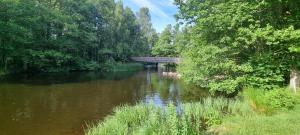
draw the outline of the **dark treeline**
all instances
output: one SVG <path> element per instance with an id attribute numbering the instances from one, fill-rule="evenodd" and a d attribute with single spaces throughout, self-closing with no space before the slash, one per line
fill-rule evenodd
<path id="1" fill-rule="evenodd" d="M 155 42 L 157 36 L 155 31 L 152 27 L 150 14 L 148 8 L 142 8 L 136 16 L 130 8 L 124 8 L 122 2 L 114 2 L 114 0 L 0 0 L 0 71 L 11 72 L 37 71 L 50 72 L 80 70 L 102 70 L 117 62 L 124 62 L 128 61 L 130 56 L 149 55 L 150 51 L 149 46 Z"/>

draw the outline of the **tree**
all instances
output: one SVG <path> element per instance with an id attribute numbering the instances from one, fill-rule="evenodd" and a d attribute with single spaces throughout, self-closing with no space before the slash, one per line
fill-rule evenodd
<path id="1" fill-rule="evenodd" d="M 122 2 L 114 2 L 114 0 L 67 0 L 69 1 L 53 0 L 49 1 L 45 0 L 1 0 L 0 5 L 0 70 L 4 70 L 8 72 L 52 72 L 78 70 L 103 70 L 111 61 L 124 62 L 128 61 L 130 56 L 144 55 L 149 54 L 148 45 L 146 34 L 141 31 L 142 28 L 138 22 L 137 18 L 133 13 L 130 8 L 124 8 Z"/>
<path id="2" fill-rule="evenodd" d="M 179 20 L 189 23 L 192 28 L 192 37 L 189 48 L 182 54 L 184 59 L 179 69 L 186 81 L 203 87 L 207 87 L 212 92 L 223 92 L 229 94 L 241 89 L 246 86 L 259 87 L 266 89 L 270 89 L 281 86 L 286 85 L 291 69 L 296 68 L 300 57 L 298 52 L 294 50 L 299 47 L 300 35 L 299 24 L 299 19 L 300 2 L 295 0 L 275 1 L 268 0 L 264 1 L 252 1 L 238 0 L 218 1 L 207 1 L 189 0 L 189 1 L 175 0 L 180 10 L 179 14 L 177 15 Z"/>
<path id="3" fill-rule="evenodd" d="M 158 39 L 158 36 L 155 30 L 152 25 L 151 21 L 151 17 L 149 9 L 145 7 L 143 7 L 143 9 L 142 7 L 138 13 L 138 21 L 141 27 L 141 29 L 147 40 L 147 42 L 150 50 L 153 46 L 154 46 Z"/>
<path id="4" fill-rule="evenodd" d="M 155 56 L 161 56 L 170 57 L 175 55 L 175 47 L 173 43 L 174 42 L 173 40 L 172 25 L 169 24 L 163 31 L 160 35 L 159 38 L 158 42 L 155 45 L 152 49 L 152 54 Z"/>

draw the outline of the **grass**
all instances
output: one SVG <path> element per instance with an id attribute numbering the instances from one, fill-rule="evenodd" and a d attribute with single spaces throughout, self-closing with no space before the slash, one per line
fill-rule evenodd
<path id="1" fill-rule="evenodd" d="M 221 135 L 299 135 L 300 119 L 300 105 L 296 105 L 294 109 L 289 111 L 283 112 L 278 113 L 270 116 L 266 115 L 254 115 L 250 117 L 243 117 L 237 116 L 229 117 L 225 119 L 223 124 L 222 125 L 223 129 L 225 129 Z"/>
<path id="2" fill-rule="evenodd" d="M 280 134 L 294 135 L 299 134 L 300 120 L 300 94 L 292 96 L 296 99 L 294 108 L 283 109 L 277 108 L 272 108 L 272 104 L 268 105 L 271 102 L 265 102 L 268 100 L 274 100 L 275 105 L 284 105 L 290 102 L 288 98 L 282 98 L 277 96 L 285 96 L 289 97 L 290 93 L 282 94 L 289 91 L 274 92 L 275 91 L 263 91 L 249 88 L 245 90 L 241 96 L 235 100 L 222 98 L 207 98 L 198 102 L 184 103 L 176 107 L 171 104 L 164 108 L 158 107 L 152 104 L 139 104 L 135 106 L 125 106 L 116 108 L 113 115 L 107 117 L 104 121 L 92 126 L 86 131 L 86 135 L 169 135 L 194 135 L 209 134 L 232 135 L 282 135 Z"/>
<path id="3" fill-rule="evenodd" d="M 243 91 L 242 96 L 243 99 L 245 103 L 246 102 L 251 106 L 254 111 L 260 114 L 267 114 L 273 112 L 273 109 L 269 108 L 265 103 L 265 95 L 266 91 L 259 89 L 249 88 L 247 88 Z"/>
<path id="4" fill-rule="evenodd" d="M 133 107 L 127 106 L 120 107 L 115 110 L 113 115 L 109 116 L 102 122 L 96 125 L 92 126 L 86 131 L 86 135 L 123 135 L 127 134 L 134 135 L 155 135 L 153 134 L 162 135 L 192 135 L 207 134 L 207 128 L 211 126 L 220 124 L 224 116 L 231 115 L 237 115 L 242 116 L 249 113 L 250 110 L 249 107 L 241 102 L 222 98 L 212 99 L 211 97 L 200 102 L 194 103 L 182 104 L 180 109 L 171 104 L 164 108 L 161 108 L 154 105 L 139 104 Z"/>
<path id="5" fill-rule="evenodd" d="M 217 127 L 219 129 L 223 129 L 217 134 L 224 135 L 295 135 L 299 134 L 300 120 L 300 94 L 293 95 L 296 100 L 296 104 L 293 108 L 288 110 L 286 109 L 275 109 L 265 105 L 263 99 L 257 99 L 260 97 L 264 97 L 262 93 L 267 93 L 263 92 L 253 91 L 250 89 L 245 93 L 246 98 L 248 98 L 248 102 L 250 99 L 251 107 L 258 112 L 251 115 L 249 114 L 244 117 L 233 115 L 226 117 L 223 122 L 222 125 Z M 261 110 L 269 110 L 263 114 Z M 259 97 L 252 97 L 250 97 L 255 95 Z M 270 114 L 270 110 L 272 110 L 271 112 Z"/>

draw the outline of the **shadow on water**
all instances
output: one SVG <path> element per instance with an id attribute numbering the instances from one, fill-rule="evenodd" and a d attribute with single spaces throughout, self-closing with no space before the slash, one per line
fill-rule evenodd
<path id="1" fill-rule="evenodd" d="M 91 124 L 97 122 L 112 113 L 113 108 L 120 105 L 128 104 L 132 105 L 138 102 L 142 102 L 146 103 L 153 102 L 157 105 L 162 106 L 171 102 L 178 105 L 182 102 L 201 99 L 206 95 L 204 91 L 186 85 L 179 80 L 162 77 L 160 73 L 154 70 L 148 70 L 140 72 L 97 73 L 90 72 L 76 73 L 51 74 L 29 75 L 17 75 L 4 77 L 0 83 L 0 134 L 7 135 L 83 135 L 85 127 L 87 123 Z"/>
<path id="2" fill-rule="evenodd" d="M 23 84 L 40 85 L 49 85 L 56 84 L 69 83 L 73 83 L 86 82 L 100 79 L 107 80 L 118 80 L 125 79 L 136 74 L 136 72 L 65 72 L 63 73 L 50 73 L 30 74 L 15 74 L 3 76 L 0 79 L 1 83 L 14 83 L 18 84 L 23 83 Z"/>

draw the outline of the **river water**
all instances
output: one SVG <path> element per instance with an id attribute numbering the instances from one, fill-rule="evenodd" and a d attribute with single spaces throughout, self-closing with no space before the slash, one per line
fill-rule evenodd
<path id="1" fill-rule="evenodd" d="M 94 73 L 90 72 L 76 73 L 45 74 L 35 75 L 21 75 L 7 76 L 0 79 L 0 135 L 83 135 L 87 125 L 93 124 L 102 120 L 106 116 L 112 113 L 114 107 L 126 104 L 132 105 L 138 102 L 153 103 L 162 107 L 170 102 L 178 105 L 183 102 L 200 99 L 207 94 L 203 91 L 186 85 L 179 80 L 164 77 L 158 72 L 154 70 L 145 70 L 147 71 L 135 72 L 105 73 Z"/>

